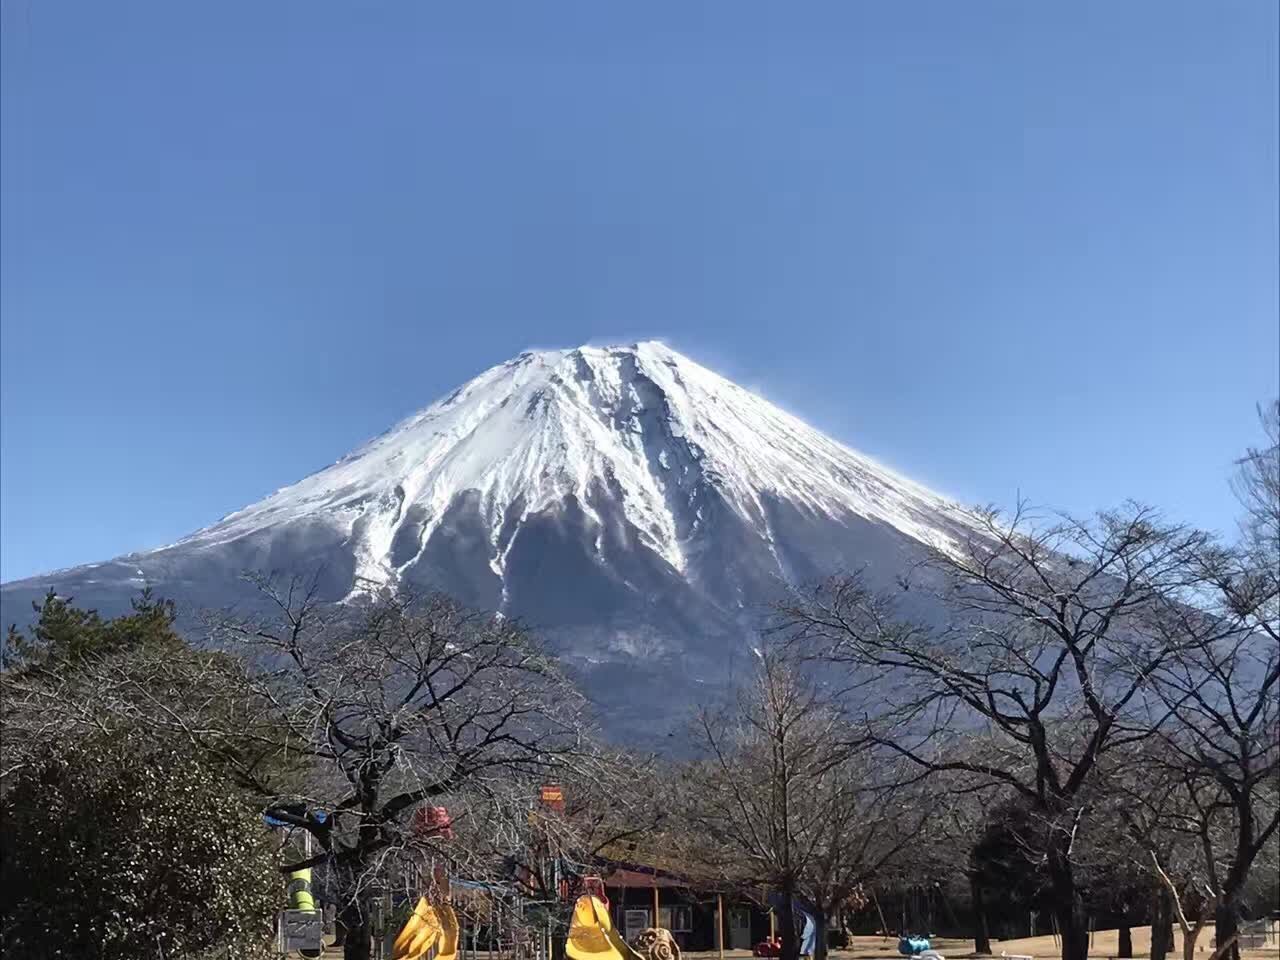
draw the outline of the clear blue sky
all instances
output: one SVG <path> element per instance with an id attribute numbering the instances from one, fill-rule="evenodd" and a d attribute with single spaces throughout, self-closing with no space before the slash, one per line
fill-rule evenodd
<path id="1" fill-rule="evenodd" d="M 1252 404 L 1280 391 L 1277 210 L 1277 15 L 1275 0 L 1072 2 L 605 3 L 83 2 L 8 0 L 3 5 L 1 575 L 7 579 L 168 542 L 327 463 L 478 371 L 527 347 L 659 336 L 855 446 L 963 500 L 1008 502 L 1017 493 L 1077 511 L 1135 496 L 1210 528 L 1231 525 L 1230 461 L 1255 435 Z"/>

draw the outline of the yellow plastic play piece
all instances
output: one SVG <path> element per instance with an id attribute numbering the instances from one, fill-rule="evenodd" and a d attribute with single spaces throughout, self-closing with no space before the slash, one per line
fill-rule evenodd
<path id="1" fill-rule="evenodd" d="M 441 930 L 435 960 L 456 960 L 459 940 L 459 923 L 455 912 L 450 905 L 446 904 L 440 907 L 438 911 Z"/>
<path id="2" fill-rule="evenodd" d="M 640 960 L 639 956 L 619 935 L 613 925 L 603 902 L 594 897 L 584 895 L 576 902 L 565 952 L 571 960 Z"/>
<path id="3" fill-rule="evenodd" d="M 432 909 L 432 918 L 423 924 L 420 930 L 410 943 L 406 950 L 405 960 L 417 960 L 424 957 L 434 944 L 438 937 L 440 932 L 438 920 L 434 917 L 434 909 Z"/>
<path id="4" fill-rule="evenodd" d="M 403 952 L 421 929 L 426 917 L 428 906 L 424 898 L 420 898 L 413 913 L 409 917 L 394 943 L 393 950 L 396 957 L 400 957 Z"/>
<path id="5" fill-rule="evenodd" d="M 441 932 L 441 922 L 435 910 L 423 896 L 418 902 L 414 911 L 397 937 L 393 947 L 393 960 L 417 960 L 425 956 Z"/>

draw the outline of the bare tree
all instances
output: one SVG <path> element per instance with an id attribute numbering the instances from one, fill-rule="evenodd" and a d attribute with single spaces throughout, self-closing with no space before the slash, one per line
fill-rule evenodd
<path id="1" fill-rule="evenodd" d="M 1153 676 L 1178 650 L 1199 648 L 1225 631 L 1209 616 L 1193 622 L 1196 629 L 1172 639 L 1168 621 L 1179 617 L 1202 578 L 1197 564 L 1210 538 L 1197 531 L 1162 523 L 1152 511 L 1136 506 L 1081 522 L 1066 516 L 1045 524 L 1023 507 L 1007 520 L 992 509 L 972 514 L 968 535 L 932 550 L 913 586 L 933 587 L 953 619 L 937 628 L 903 621 L 895 599 L 871 594 L 857 575 L 836 577 L 784 604 L 779 613 L 792 641 L 823 660 L 863 671 L 874 669 L 901 691 L 899 704 L 868 720 L 869 735 L 929 773 L 963 772 L 1016 795 L 1049 831 L 1042 853 L 1066 960 L 1084 960 L 1088 950 L 1087 923 L 1077 876 L 1077 838 L 1088 812 L 1097 766 L 1109 750 L 1147 738 L 1165 721 L 1168 710 L 1152 693 Z"/>
<path id="2" fill-rule="evenodd" d="M 1264 578 L 1276 575 L 1277 559 L 1280 555 L 1280 398 L 1258 407 L 1258 416 L 1265 438 L 1262 447 L 1250 447 L 1238 462 L 1238 471 L 1232 485 L 1243 510 L 1239 539 L 1248 568 Z M 1267 592 L 1264 584 L 1261 592 Z"/>
<path id="3" fill-rule="evenodd" d="M 1201 935 L 1213 917 L 1219 896 L 1205 870 L 1203 851 L 1221 843 L 1221 825 L 1205 815 L 1212 786 L 1180 765 L 1175 754 L 1170 763 L 1163 743 L 1152 743 L 1130 757 L 1107 776 L 1112 811 L 1125 830 L 1123 840 L 1112 835 L 1107 837 L 1114 859 L 1127 859 L 1147 872 L 1171 907 L 1171 917 L 1181 932 L 1183 960 L 1194 960 Z M 1221 947 L 1210 958 L 1216 960 L 1225 952 Z"/>
<path id="4" fill-rule="evenodd" d="M 925 831 L 936 806 L 924 791 L 903 785 L 910 780 L 899 761 L 865 749 L 854 752 L 813 785 L 810 793 L 802 797 L 801 806 L 814 808 L 811 846 L 798 886 L 813 914 L 817 931 L 814 960 L 824 960 L 827 954 L 826 930 L 828 920 L 838 917 L 842 910 L 854 912 L 866 906 L 872 886 L 912 885 L 919 878 L 925 845 Z"/>
<path id="5" fill-rule="evenodd" d="M 826 919 L 882 870 L 918 833 L 924 818 L 917 799 L 894 793 L 890 772 L 853 747 L 836 698 L 772 650 L 761 651 L 757 675 L 728 711 L 703 711 L 696 723 L 696 739 L 704 755 L 689 768 L 688 817 L 701 843 L 693 855 L 730 885 L 765 884 L 779 893 L 783 958 L 797 957 L 795 908 L 799 901 L 813 914 L 818 931 L 817 956 L 824 956 Z"/>
<path id="6" fill-rule="evenodd" d="M 1183 827 L 1197 836 L 1204 887 L 1214 910 L 1218 953 L 1226 949 L 1235 958 L 1243 895 L 1258 858 L 1275 843 L 1280 823 L 1280 622 L 1280 404 L 1258 410 L 1269 446 L 1250 450 L 1242 460 L 1234 486 L 1244 510 L 1238 541 L 1230 547 L 1212 545 L 1203 552 L 1203 584 L 1196 604 L 1159 623 L 1177 652 L 1156 670 L 1157 690 L 1178 723 L 1162 731 L 1162 761 L 1174 767 L 1183 802 L 1179 814 Z M 1197 631 L 1206 618 L 1214 619 L 1216 637 L 1190 650 L 1176 640 Z"/>
<path id="7" fill-rule="evenodd" d="M 928 825 L 931 846 L 929 865 L 936 875 L 952 878 L 952 886 L 962 888 L 956 893 L 967 894 L 970 905 L 971 932 L 975 954 L 991 954 L 991 939 L 989 901 L 992 896 L 1000 896 L 1003 884 L 990 884 L 974 839 L 983 835 L 1000 813 L 1003 794 L 985 789 L 985 779 L 954 773 L 943 780 L 942 775 L 931 777 L 928 786 L 937 796 L 945 797 L 945 804 L 940 805 Z"/>
<path id="8" fill-rule="evenodd" d="M 576 797 L 591 795 L 585 784 L 622 786 L 622 759 L 589 743 L 584 701 L 535 641 L 510 620 L 468 611 L 442 596 L 414 602 L 385 595 L 365 604 L 323 606 L 304 582 L 257 580 L 273 612 L 252 619 L 218 616 L 211 621 L 211 650 L 143 648 L 77 656 L 74 671 L 48 657 L 41 670 L 0 673 L 5 735 L 0 767 L 5 779 L 27 766 L 31 751 L 51 731 L 149 734 L 190 748 L 256 797 L 264 813 L 313 839 L 314 855 L 295 853 L 281 870 L 320 866 L 326 890 L 338 898 L 348 958 L 369 955 L 373 896 L 389 885 L 433 882 L 429 862 L 474 876 L 509 882 L 501 858 L 523 853 L 530 839 L 529 806 L 539 784 L 551 779 L 583 784 Z M 573 803 L 567 818 L 553 824 L 556 848 L 579 858 L 645 824 L 639 816 L 628 824 L 638 794 L 617 789 L 614 805 Z M 423 815 L 428 804 L 448 807 L 453 821 L 449 840 Z M 558 893 L 552 875 L 540 878 L 549 900 Z M 643 763 L 630 774 L 644 776 Z"/>
<path id="9" fill-rule="evenodd" d="M 267 800 L 266 813 L 312 834 L 320 852 L 283 869 L 326 863 L 341 895 L 340 918 L 346 929 L 345 957 L 362 960 L 369 956 L 371 888 L 380 876 L 420 862 L 424 844 L 448 852 L 416 827 L 412 815 L 426 800 L 503 792 L 513 780 L 542 779 L 580 748 L 583 732 L 582 700 L 544 652 L 518 625 L 498 617 L 471 612 L 438 595 L 416 604 L 386 594 L 361 607 L 328 608 L 316 602 L 314 592 L 296 578 L 281 586 L 259 579 L 259 586 L 274 608 L 274 616 L 250 620 L 220 619 L 212 637 L 223 648 L 239 648 L 257 663 L 243 675 L 243 702 L 264 710 L 282 752 L 306 758 L 314 772 L 302 790 L 239 764 L 236 771 Z M 223 730 L 186 726 L 195 743 L 218 752 Z"/>

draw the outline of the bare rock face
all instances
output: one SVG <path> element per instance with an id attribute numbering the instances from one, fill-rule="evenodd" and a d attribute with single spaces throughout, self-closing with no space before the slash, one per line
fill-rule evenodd
<path id="1" fill-rule="evenodd" d="M 927 544 L 944 544 L 967 532 L 955 505 L 833 440 L 782 410 L 658 342 L 629 345 L 525 353 L 489 370 L 332 465 L 169 546 L 4 585 L 0 595 L 5 623 L 29 623 L 32 603 L 51 588 L 107 615 L 120 613 L 143 585 L 177 601 L 193 626 L 201 610 L 254 603 L 245 571 L 317 576 L 322 597 L 338 602 L 381 587 L 418 594 L 441 589 L 469 605 L 520 619 L 548 639 L 601 707 L 608 727 L 632 737 L 663 736 L 686 711 L 744 668 L 765 607 L 787 584 L 820 577 L 838 568 L 863 570 L 871 585 L 890 586 Z"/>

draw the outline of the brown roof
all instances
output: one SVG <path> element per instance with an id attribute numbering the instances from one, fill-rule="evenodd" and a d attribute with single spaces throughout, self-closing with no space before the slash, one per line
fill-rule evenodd
<path id="1" fill-rule="evenodd" d="M 635 888 L 681 888 L 689 886 L 688 881 L 659 873 L 650 872 L 619 867 L 611 870 L 603 875 L 602 879 L 607 886 Z"/>

